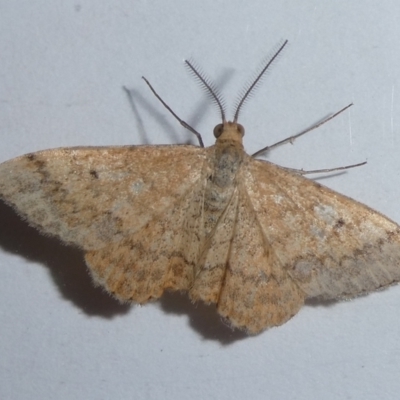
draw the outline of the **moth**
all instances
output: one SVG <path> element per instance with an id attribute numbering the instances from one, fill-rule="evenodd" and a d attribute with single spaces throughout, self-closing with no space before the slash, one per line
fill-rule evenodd
<path id="1" fill-rule="evenodd" d="M 218 313 L 233 326 L 253 334 L 284 323 L 297 313 L 307 298 L 337 299 L 353 297 L 386 287 L 400 280 L 400 226 L 370 208 L 304 177 L 300 171 L 289 170 L 247 154 L 243 147 L 244 127 L 237 122 L 242 105 L 261 77 L 285 46 L 286 40 L 247 90 L 238 105 L 232 121 L 227 121 L 220 96 L 210 83 L 188 62 L 188 65 L 220 108 L 222 121 L 214 129 L 215 145 L 205 148 L 200 135 L 189 127 L 199 140 L 199 145 L 177 145 L 57 148 L 24 155 L 0 164 L 0 198 L 15 209 L 27 222 L 44 234 L 58 237 L 62 242 L 81 248 L 93 279 L 119 300 L 125 302 L 143 303 L 160 298 L 165 290 L 186 291 L 192 300 L 215 305 Z"/>

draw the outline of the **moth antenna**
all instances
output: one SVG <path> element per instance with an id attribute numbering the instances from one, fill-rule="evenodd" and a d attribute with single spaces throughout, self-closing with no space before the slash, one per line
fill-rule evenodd
<path id="1" fill-rule="evenodd" d="M 205 74 L 197 65 L 194 65 L 193 61 L 185 60 L 185 64 L 191 74 L 193 74 L 197 81 L 200 82 L 201 86 L 206 92 L 207 94 L 218 107 L 220 112 L 223 124 L 226 121 L 225 116 L 225 102 L 223 98 L 215 84 Z"/>
<path id="2" fill-rule="evenodd" d="M 233 122 L 236 123 L 238 119 L 240 111 L 243 105 L 253 90 L 260 82 L 265 73 L 271 65 L 277 58 L 278 56 L 287 44 L 289 40 L 285 40 L 283 43 L 271 58 L 267 62 L 266 64 L 258 74 L 254 80 L 250 83 L 247 89 L 245 89 L 244 93 L 236 106 L 236 110 L 234 116 Z"/>

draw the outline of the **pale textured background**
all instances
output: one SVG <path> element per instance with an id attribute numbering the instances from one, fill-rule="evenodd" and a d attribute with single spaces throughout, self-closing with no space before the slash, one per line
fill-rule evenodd
<path id="1" fill-rule="evenodd" d="M 250 152 L 299 131 L 352 101 L 356 104 L 349 112 L 298 142 L 275 151 L 270 159 L 285 166 L 309 169 L 339 166 L 368 160 L 367 166 L 318 181 L 357 199 L 400 221 L 399 197 L 400 145 L 400 58 L 399 31 L 400 1 L 392 0 L 358 2 L 306 0 L 243 1 L 233 0 L 71 1 L 0 0 L 0 161 L 28 152 L 60 146 L 158 143 L 181 143 L 193 138 L 174 122 L 139 78 L 144 74 L 177 113 L 201 131 L 207 144 L 213 144 L 212 128 L 220 119 L 183 67 L 182 60 L 192 56 L 223 88 L 230 106 L 236 98 L 237 92 L 281 40 L 288 38 L 291 43 L 243 111 L 240 122 L 246 126 L 245 145 Z M 213 310 L 201 305 L 193 307 L 185 296 L 167 295 L 161 302 L 142 307 L 122 306 L 91 285 L 81 253 L 40 235 L 17 218 L 9 208 L 0 205 L 0 399 L 257 399 L 267 398 L 280 399 L 396 399 L 400 390 L 400 287 L 353 301 L 331 305 L 309 304 L 288 324 L 255 337 L 246 337 L 223 326 Z M 125 85 L 133 91 L 134 109 L 121 87 Z"/>

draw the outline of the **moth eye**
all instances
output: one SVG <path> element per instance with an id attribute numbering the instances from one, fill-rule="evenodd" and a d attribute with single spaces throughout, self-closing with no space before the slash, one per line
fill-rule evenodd
<path id="1" fill-rule="evenodd" d="M 213 131 L 215 138 L 217 138 L 222 134 L 223 130 L 223 124 L 220 124 L 216 125 Z"/>
<path id="2" fill-rule="evenodd" d="M 237 127 L 238 131 L 242 137 L 244 136 L 245 132 L 245 130 L 243 126 L 239 124 L 237 124 Z"/>

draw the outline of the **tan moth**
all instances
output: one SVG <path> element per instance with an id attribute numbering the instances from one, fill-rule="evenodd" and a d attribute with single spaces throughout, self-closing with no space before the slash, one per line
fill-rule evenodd
<path id="1" fill-rule="evenodd" d="M 328 299 L 353 297 L 388 286 L 400 280 L 400 226 L 368 207 L 308 179 L 297 173 L 251 156 L 244 151 L 242 140 L 244 129 L 237 121 L 242 104 L 265 71 L 285 46 L 285 41 L 239 102 L 233 121 L 227 122 L 220 98 L 209 83 L 193 70 L 220 107 L 223 122 L 214 128 L 215 145 L 204 149 L 199 133 L 200 146 L 182 145 L 59 148 L 25 155 L 0 164 L 0 197 L 40 232 L 58 237 L 62 241 L 82 248 L 94 281 L 121 301 L 142 303 L 159 298 L 165 290 L 187 291 L 192 300 L 216 305 L 218 313 L 233 326 L 254 334 L 273 326 L 281 325 L 297 313 L 307 298 L 318 297 Z"/>

